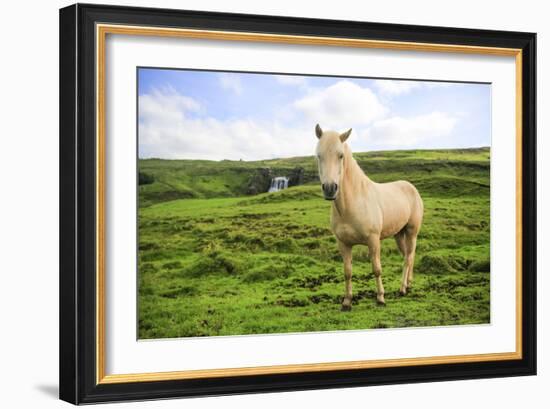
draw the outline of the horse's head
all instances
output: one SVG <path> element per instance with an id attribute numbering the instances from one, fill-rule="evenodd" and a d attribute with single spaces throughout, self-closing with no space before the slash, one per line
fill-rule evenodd
<path id="1" fill-rule="evenodd" d="M 319 175 L 325 200 L 336 200 L 343 177 L 344 153 L 344 143 L 348 138 L 351 133 L 351 129 L 343 133 L 339 133 L 334 131 L 323 131 L 317 123 L 315 129 L 316 135 L 319 140 L 317 144 L 316 153 L 318 164 Z"/>

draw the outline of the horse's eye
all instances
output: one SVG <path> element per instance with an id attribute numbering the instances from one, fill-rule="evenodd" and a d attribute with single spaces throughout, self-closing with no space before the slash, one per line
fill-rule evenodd
<path id="1" fill-rule="evenodd" d="M 341 152 L 339 155 L 339 159 L 343 159 L 344 156 Z"/>

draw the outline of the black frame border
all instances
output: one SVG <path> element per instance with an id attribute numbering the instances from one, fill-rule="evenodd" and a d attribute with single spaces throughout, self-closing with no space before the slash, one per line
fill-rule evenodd
<path id="1" fill-rule="evenodd" d="M 59 395 L 61 399 L 74 404 L 213 395 L 272 392 L 496 377 L 530 375 L 536 375 L 536 34 L 530 33 L 374 23 L 162 9 L 76 4 L 60 10 L 59 28 L 60 32 L 60 254 L 60 330 Z M 96 23 L 104 23 L 297 35 L 305 35 L 363 39 L 513 48 L 522 49 L 522 106 L 523 112 L 522 131 L 522 231 L 522 283 L 522 359 L 518 360 L 380 368 L 184 380 L 106 384 L 96 384 L 96 191 L 95 28 Z"/>

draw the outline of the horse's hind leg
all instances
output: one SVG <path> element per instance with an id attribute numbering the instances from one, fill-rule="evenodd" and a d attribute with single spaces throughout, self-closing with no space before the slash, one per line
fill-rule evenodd
<path id="1" fill-rule="evenodd" d="M 381 274 L 382 274 L 380 255 L 381 246 L 379 237 L 371 237 L 369 244 L 369 252 L 371 256 L 372 265 L 373 271 L 375 277 L 377 290 L 377 303 L 385 305 L 384 290 Z"/>
<path id="2" fill-rule="evenodd" d="M 405 249 L 402 281 L 401 283 L 400 292 L 403 296 L 406 294 L 408 289 L 410 289 L 412 285 L 414 264 L 416 246 L 416 242 L 417 232 L 406 229 L 404 232 L 404 245 Z"/>
<path id="3" fill-rule="evenodd" d="M 407 289 L 411 288 L 413 279 L 414 264 L 416 248 L 417 236 L 417 232 L 415 232 L 410 234 L 407 238 L 407 245 L 409 253 L 408 254 L 408 260 L 409 266 L 407 278 Z"/>
<path id="4" fill-rule="evenodd" d="M 344 266 L 345 288 L 345 292 L 344 297 L 342 303 L 342 311 L 347 311 L 351 310 L 352 292 L 352 247 L 347 245 L 340 241 L 338 241 L 339 249 L 341 254 L 343 258 Z"/>
<path id="5" fill-rule="evenodd" d="M 398 248 L 400 252 L 403 257 L 406 255 L 406 248 L 405 235 L 404 230 L 402 230 L 394 236 Z"/>
<path id="6" fill-rule="evenodd" d="M 408 255 L 407 246 L 407 242 L 405 234 L 405 228 L 395 235 L 395 239 L 398 247 L 404 259 L 403 263 L 402 276 L 400 290 L 400 294 L 405 295 L 406 293 L 409 265 L 407 261 L 407 253 Z"/>

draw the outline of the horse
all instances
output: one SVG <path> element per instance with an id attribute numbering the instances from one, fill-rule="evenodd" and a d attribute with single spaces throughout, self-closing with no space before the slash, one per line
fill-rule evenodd
<path id="1" fill-rule="evenodd" d="M 350 136 L 352 128 L 345 132 L 325 131 L 317 123 L 315 130 L 317 138 L 316 155 L 320 180 L 324 199 L 332 201 L 330 223 L 331 229 L 337 241 L 344 265 L 345 290 L 342 305 L 342 311 L 351 311 L 352 297 L 352 249 L 354 245 L 367 245 L 376 282 L 378 304 L 385 305 L 384 291 L 380 256 L 381 248 L 381 240 L 393 236 L 398 248 L 404 259 L 401 283 L 399 293 L 404 296 L 412 286 L 417 237 L 421 227 L 424 212 L 422 199 L 416 188 L 409 181 L 399 181 L 384 183 L 376 183 L 366 175 L 352 156 L 352 152 L 346 141 Z"/>

